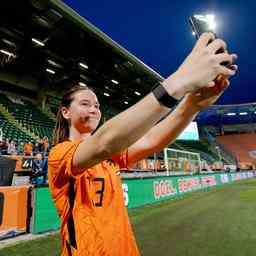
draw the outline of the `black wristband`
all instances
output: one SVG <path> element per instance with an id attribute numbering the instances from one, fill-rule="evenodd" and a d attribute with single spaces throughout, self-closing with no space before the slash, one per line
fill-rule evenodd
<path id="1" fill-rule="evenodd" d="M 168 108 L 173 108 L 178 102 L 178 100 L 168 94 L 168 93 L 164 87 L 161 83 L 157 83 L 157 85 L 153 88 L 152 92 L 160 104 Z"/>

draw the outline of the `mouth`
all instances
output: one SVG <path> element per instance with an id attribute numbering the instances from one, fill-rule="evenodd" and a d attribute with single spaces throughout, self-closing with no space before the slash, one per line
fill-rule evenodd
<path id="1" fill-rule="evenodd" d="M 94 121 L 98 121 L 99 119 L 95 117 L 87 117 L 83 119 L 85 120 L 83 121 L 90 121 L 90 120 Z"/>

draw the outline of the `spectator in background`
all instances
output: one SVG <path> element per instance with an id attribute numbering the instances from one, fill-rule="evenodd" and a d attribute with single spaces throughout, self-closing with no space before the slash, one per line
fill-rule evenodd
<path id="1" fill-rule="evenodd" d="M 13 140 L 12 139 L 8 146 L 7 153 L 10 155 L 17 155 L 17 151 L 15 141 Z"/>
<path id="2" fill-rule="evenodd" d="M 42 157 L 44 156 L 40 153 L 37 153 L 34 159 L 33 158 L 32 167 L 32 180 L 31 178 L 32 183 L 36 183 L 35 179 L 38 177 L 43 176 L 43 184 L 46 184 L 47 174 L 47 160 Z"/>
<path id="3" fill-rule="evenodd" d="M 33 144 L 30 142 L 28 142 L 24 144 L 24 146 L 23 151 L 25 156 L 31 156 L 33 152 Z"/>

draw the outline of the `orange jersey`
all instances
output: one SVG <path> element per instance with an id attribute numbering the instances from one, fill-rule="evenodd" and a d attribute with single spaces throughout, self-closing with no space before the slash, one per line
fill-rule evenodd
<path id="1" fill-rule="evenodd" d="M 71 255 L 69 251 L 72 248 L 72 256 L 140 256 L 136 243 L 129 220 L 127 210 L 124 204 L 123 194 L 119 168 L 127 168 L 127 151 L 115 156 L 92 167 L 84 170 L 82 174 L 75 176 L 72 164 L 72 159 L 75 151 L 80 142 L 76 142 L 66 141 L 55 146 L 51 151 L 48 159 L 49 165 L 49 186 L 59 215 L 61 219 L 62 256 Z M 70 240 L 67 224 L 70 219 L 70 203 L 69 198 L 70 178 L 74 178 L 74 184 L 75 196 L 73 210 L 74 228 L 75 232 L 76 248 L 71 247 L 67 244 Z"/>

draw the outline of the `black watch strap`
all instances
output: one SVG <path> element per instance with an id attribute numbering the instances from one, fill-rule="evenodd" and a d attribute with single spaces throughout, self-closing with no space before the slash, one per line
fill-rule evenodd
<path id="1" fill-rule="evenodd" d="M 161 105 L 162 105 L 168 108 L 173 108 L 179 101 L 173 97 L 169 95 L 165 88 L 164 87 L 161 83 L 157 83 L 157 84 L 152 91 L 152 92 Z"/>

